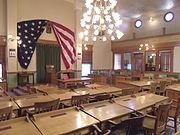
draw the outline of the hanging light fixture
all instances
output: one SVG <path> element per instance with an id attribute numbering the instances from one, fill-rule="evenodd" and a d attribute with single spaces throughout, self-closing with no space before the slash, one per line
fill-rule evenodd
<path id="1" fill-rule="evenodd" d="M 117 0 L 85 0 L 85 3 L 86 11 L 83 15 L 83 17 L 80 21 L 80 24 L 83 29 L 84 29 L 82 33 L 81 31 L 79 34 L 79 38 L 85 40 L 83 41 L 87 41 L 91 38 L 94 42 L 95 41 L 98 39 L 103 41 L 107 41 L 108 38 L 112 40 L 119 39 L 124 35 L 119 29 L 119 27 L 122 23 L 122 21 L 119 14 L 115 12 L 114 13 L 114 9 L 117 4 Z"/>
<path id="2" fill-rule="evenodd" d="M 154 45 L 150 45 L 146 43 L 144 44 L 140 44 L 138 50 L 141 51 L 148 51 L 152 50 L 155 51 Z"/>

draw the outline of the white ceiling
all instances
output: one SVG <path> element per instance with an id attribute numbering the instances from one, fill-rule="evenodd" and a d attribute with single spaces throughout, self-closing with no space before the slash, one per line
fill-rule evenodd
<path id="1" fill-rule="evenodd" d="M 116 11 L 122 16 L 128 18 L 137 18 L 141 16 L 147 16 L 145 15 L 151 16 L 155 16 L 157 14 L 162 13 L 166 11 L 174 10 L 175 9 L 180 8 L 180 0 L 117 0 L 118 3 L 116 7 Z M 84 0 L 75 0 L 75 7 L 78 9 L 82 9 L 82 6 L 84 2 Z M 68 1 L 74 2 L 74 0 L 65 0 Z"/>

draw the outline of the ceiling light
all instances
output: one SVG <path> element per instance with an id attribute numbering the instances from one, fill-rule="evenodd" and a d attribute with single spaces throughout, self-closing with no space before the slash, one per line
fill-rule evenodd
<path id="1" fill-rule="evenodd" d="M 155 50 L 154 45 L 150 45 L 147 43 L 143 44 L 140 44 L 138 50 L 140 51 L 144 51 Z"/>
<path id="2" fill-rule="evenodd" d="M 154 21 L 153 17 L 150 17 L 149 22 L 153 22 Z"/>

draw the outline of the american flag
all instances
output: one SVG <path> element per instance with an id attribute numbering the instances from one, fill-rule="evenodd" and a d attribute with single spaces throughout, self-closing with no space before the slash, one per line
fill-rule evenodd
<path id="1" fill-rule="evenodd" d="M 18 43 L 18 47 L 17 49 L 18 51 L 18 60 L 21 66 L 22 67 L 26 69 L 29 65 L 33 54 L 35 49 L 36 43 L 39 37 L 40 37 L 44 30 L 47 23 L 47 21 L 45 20 L 29 20 L 31 21 L 26 21 L 18 22 L 17 25 L 17 36 L 21 38 L 19 39 Z"/>
<path id="2" fill-rule="evenodd" d="M 71 65 L 75 63 L 76 57 L 75 40 L 74 32 L 71 31 L 71 30 L 64 26 L 55 22 L 51 21 L 52 27 L 53 30 L 55 35 L 58 42 L 61 47 L 61 53 L 63 61 L 65 65 L 66 69 L 69 69 Z"/>

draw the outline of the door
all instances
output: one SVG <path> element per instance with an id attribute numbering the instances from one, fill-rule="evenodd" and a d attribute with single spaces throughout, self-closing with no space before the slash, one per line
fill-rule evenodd
<path id="1" fill-rule="evenodd" d="M 143 71 L 143 53 L 135 53 L 131 56 L 133 56 L 132 60 L 133 58 L 133 64 L 132 62 L 133 69 L 132 73 L 135 75 L 136 74 L 141 74 Z"/>

